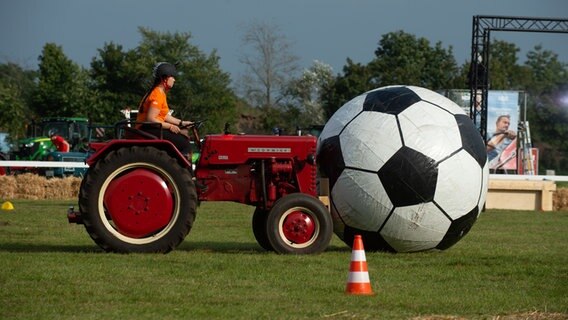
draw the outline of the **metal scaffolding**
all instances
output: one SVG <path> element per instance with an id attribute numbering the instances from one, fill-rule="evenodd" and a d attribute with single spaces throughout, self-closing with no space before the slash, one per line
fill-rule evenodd
<path id="1" fill-rule="evenodd" d="M 486 138 L 487 126 L 487 100 L 490 83 L 490 71 L 489 66 L 490 50 L 490 31 L 538 32 L 555 33 L 568 33 L 568 19 L 552 18 L 517 17 L 495 16 L 473 16 L 471 61 L 469 78 L 470 94 L 470 114 L 473 121 L 479 129 L 482 137 Z"/>

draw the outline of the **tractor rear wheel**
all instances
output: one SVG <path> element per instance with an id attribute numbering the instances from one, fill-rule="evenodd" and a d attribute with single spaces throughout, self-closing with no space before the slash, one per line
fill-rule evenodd
<path id="1" fill-rule="evenodd" d="M 273 249 L 278 253 L 307 254 L 319 253 L 325 250 L 329 244 L 333 233 L 333 223 L 330 215 L 325 206 L 318 199 L 308 195 L 300 193 L 295 193 L 284 196 L 278 200 L 270 211 L 267 218 L 267 237 Z"/>
<path id="2" fill-rule="evenodd" d="M 169 252 L 182 242 L 191 229 L 196 213 L 197 195 L 190 171 L 180 165 L 177 160 L 166 152 L 150 146 L 143 147 L 133 146 L 118 149 L 110 152 L 87 171 L 80 188 L 79 201 L 81 216 L 88 233 L 95 242 L 106 251 L 123 253 L 144 252 Z"/>

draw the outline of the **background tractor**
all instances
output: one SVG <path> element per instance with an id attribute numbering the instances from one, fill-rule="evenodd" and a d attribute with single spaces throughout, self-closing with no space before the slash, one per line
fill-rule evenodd
<path id="1" fill-rule="evenodd" d="M 85 148 L 89 137 L 89 121 L 85 118 L 52 117 L 43 119 L 37 123 L 33 122 L 28 127 L 26 138 L 18 140 L 8 154 L 3 160 L 53 161 L 78 162 L 84 162 L 87 155 Z M 15 174 L 26 172 L 32 172 L 52 176 L 62 177 L 65 176 L 82 176 L 85 171 L 85 168 L 47 168 L 25 167 L 10 167 L 5 169 L 5 173 Z M 71 146 L 70 152 L 60 152 L 52 142 L 49 133 L 54 132 L 65 139 Z"/>
<path id="2" fill-rule="evenodd" d="M 70 207 L 68 214 L 69 222 L 83 224 L 93 240 L 106 251 L 126 253 L 135 252 L 169 252 L 182 242 L 191 229 L 199 201 L 231 201 L 250 205 L 255 207 L 252 219 L 252 227 L 255 238 L 264 249 L 281 253 L 304 254 L 317 253 L 326 249 L 333 233 L 332 219 L 326 206 L 319 200 L 317 192 L 316 136 L 237 135 L 228 133 L 208 135 L 201 141 L 197 130 L 200 123 L 190 128 L 196 148 L 200 155 L 194 170 L 189 161 L 168 141 L 135 129 L 129 122 L 122 122 L 115 130 L 119 137 L 108 141 L 90 144 L 91 154 L 86 161 L 89 167 L 82 181 L 79 196 L 79 212 Z"/>

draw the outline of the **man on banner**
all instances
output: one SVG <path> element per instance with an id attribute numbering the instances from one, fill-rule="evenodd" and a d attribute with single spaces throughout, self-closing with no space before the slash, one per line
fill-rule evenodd
<path id="1" fill-rule="evenodd" d="M 517 136 L 515 131 L 509 129 L 510 123 L 510 115 L 507 114 L 501 115 L 497 118 L 495 131 L 487 143 L 487 153 L 490 169 L 499 169 L 505 165 L 508 161 L 516 161 L 516 143 L 513 143 Z"/>

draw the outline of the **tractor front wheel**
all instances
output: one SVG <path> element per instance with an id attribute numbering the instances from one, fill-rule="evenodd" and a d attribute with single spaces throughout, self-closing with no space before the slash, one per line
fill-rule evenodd
<path id="1" fill-rule="evenodd" d="M 299 193 L 293 193 L 285 196 L 278 200 L 270 211 L 267 217 L 267 237 L 273 249 L 278 253 L 295 254 L 308 254 L 319 253 L 325 250 L 329 244 L 333 233 L 333 223 L 330 215 L 325 206 L 318 199 L 308 195 Z"/>

